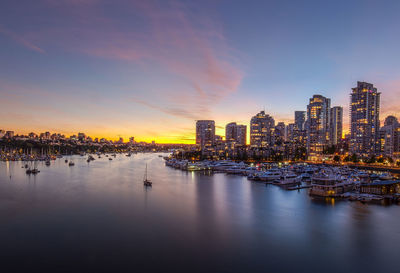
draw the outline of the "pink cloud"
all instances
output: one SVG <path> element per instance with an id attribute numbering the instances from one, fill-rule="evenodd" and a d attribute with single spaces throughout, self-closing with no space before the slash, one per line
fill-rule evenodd
<path id="1" fill-rule="evenodd" d="M 164 97 L 163 104 L 167 104 L 166 109 L 182 109 L 182 112 L 188 112 L 196 108 L 207 108 L 206 112 L 211 112 L 211 108 L 227 96 L 237 91 L 243 77 L 243 73 L 237 65 L 238 61 L 224 37 L 220 25 L 206 15 L 196 14 L 191 13 L 186 7 L 176 2 L 169 3 L 153 1 L 144 1 L 124 2 L 125 12 L 143 23 L 138 27 L 127 26 L 124 19 L 106 16 L 99 7 L 102 1 L 73 1 L 77 4 L 83 4 L 77 9 L 64 4 L 63 9 L 64 15 L 71 16 L 72 23 L 75 18 L 80 22 L 78 26 L 71 23 L 41 30 L 33 35 L 41 37 L 43 41 L 66 50 L 101 58 L 129 62 L 139 65 L 145 63 L 154 65 L 170 74 L 179 81 L 179 90 L 171 88 L 165 88 L 158 93 Z M 181 105 L 175 105 L 179 101 Z"/>

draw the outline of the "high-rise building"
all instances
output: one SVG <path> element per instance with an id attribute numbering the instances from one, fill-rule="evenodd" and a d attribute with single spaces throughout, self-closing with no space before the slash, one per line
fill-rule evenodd
<path id="1" fill-rule="evenodd" d="M 256 115 L 251 119 L 250 126 L 250 145 L 253 147 L 259 147 L 257 148 L 267 147 L 272 144 L 275 122 L 273 118 L 267 114 L 265 114 L 265 111 L 262 111 Z"/>
<path id="2" fill-rule="evenodd" d="M 236 141 L 238 145 L 245 146 L 247 141 L 247 126 L 245 125 L 238 125 L 237 128 L 237 134 Z"/>
<path id="3" fill-rule="evenodd" d="M 234 143 L 237 145 L 246 145 L 247 135 L 247 126 L 245 125 L 239 125 L 234 122 L 227 124 L 225 130 L 225 138 L 227 143 Z"/>
<path id="4" fill-rule="evenodd" d="M 304 111 L 295 111 L 295 125 L 296 125 L 298 130 L 304 130 L 305 128 L 304 129 L 306 118 L 306 112 Z"/>
<path id="5" fill-rule="evenodd" d="M 343 108 L 339 106 L 335 106 L 330 109 L 330 125 L 329 123 L 330 131 L 330 144 L 333 145 L 337 145 L 340 141 L 342 137 L 343 127 Z"/>
<path id="6" fill-rule="evenodd" d="M 307 150 L 310 160 L 317 159 L 320 154 L 322 154 L 324 148 L 329 142 L 329 137 L 330 133 L 329 129 L 330 113 L 330 99 L 325 97 L 321 95 L 314 95 L 309 101 L 307 108 Z"/>
<path id="7" fill-rule="evenodd" d="M 231 122 L 226 125 L 225 132 L 225 140 L 228 142 L 232 142 L 236 141 L 237 131 L 237 126 L 236 122 Z"/>
<path id="8" fill-rule="evenodd" d="M 363 156 L 366 156 L 377 153 L 378 148 L 378 135 L 380 123 L 379 117 L 380 107 L 380 94 L 372 84 L 364 82 L 357 82 L 357 87 L 353 88 L 352 89 L 350 105 L 350 131 L 351 135 L 350 140 L 350 152 Z"/>
<path id="9" fill-rule="evenodd" d="M 215 140 L 215 122 L 212 120 L 198 120 L 196 123 L 196 144 L 200 146 L 203 151 L 206 147 L 208 149 L 214 146 Z"/>
<path id="10" fill-rule="evenodd" d="M 379 146 L 379 151 L 381 155 L 392 157 L 393 155 L 397 155 L 399 151 L 400 146 L 399 148 L 400 127 L 399 123 L 396 117 L 392 116 L 389 116 L 385 119 L 384 126 L 379 129 L 378 137 L 379 141 L 378 140 Z"/>
<path id="11" fill-rule="evenodd" d="M 284 122 L 278 122 L 278 123 L 275 127 L 275 141 L 285 142 L 285 128 L 286 127 Z"/>

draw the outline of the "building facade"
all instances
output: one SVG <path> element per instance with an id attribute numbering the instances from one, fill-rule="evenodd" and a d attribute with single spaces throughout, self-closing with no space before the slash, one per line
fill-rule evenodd
<path id="1" fill-rule="evenodd" d="M 330 138 L 329 122 L 330 120 L 330 99 L 325 97 L 321 95 L 314 95 L 309 101 L 307 108 L 307 150 L 310 161 L 311 160 L 319 159 L 318 158 L 322 153 L 326 145 L 329 144 Z"/>
<path id="2" fill-rule="evenodd" d="M 394 157 L 392 156 L 398 157 L 400 148 L 399 146 L 400 130 L 400 126 L 398 121 L 396 117 L 392 116 L 389 116 L 385 119 L 384 126 L 379 129 L 378 138 L 379 147 L 379 151 L 380 155 L 390 157 Z"/>
<path id="3" fill-rule="evenodd" d="M 338 144 L 342 138 L 343 128 L 343 108 L 339 106 L 335 106 L 330 109 L 330 125 L 329 123 L 330 131 L 330 144 L 333 145 L 338 145 Z"/>
<path id="4" fill-rule="evenodd" d="M 211 120 L 198 120 L 196 123 L 196 144 L 199 145 L 202 150 L 210 149 L 214 146 L 216 137 L 215 134 L 215 121 Z"/>
<path id="5" fill-rule="evenodd" d="M 228 123 L 225 128 L 225 140 L 228 142 L 235 142 L 237 137 L 237 126 L 236 122 L 231 122 L 233 123 Z"/>
<path id="6" fill-rule="evenodd" d="M 264 148 L 270 146 L 273 141 L 273 138 L 275 123 L 274 119 L 269 115 L 264 112 L 266 111 L 260 111 L 257 115 L 253 116 L 250 122 L 250 143 L 251 147 L 260 148 Z"/>
<path id="7" fill-rule="evenodd" d="M 305 111 L 295 111 L 295 125 L 296 125 L 298 130 L 303 130 L 305 129 L 306 113 Z"/>
<path id="8" fill-rule="evenodd" d="M 379 149 L 378 137 L 380 122 L 379 118 L 380 106 L 380 94 L 372 84 L 364 82 L 357 82 L 357 87 L 353 88 L 350 97 L 350 140 L 350 151 L 355 154 L 363 156 L 368 156 L 372 154 L 376 154 Z"/>
<path id="9" fill-rule="evenodd" d="M 227 143 L 232 143 L 235 145 L 242 145 L 240 146 L 246 145 L 247 137 L 247 126 L 245 125 L 240 125 L 235 122 L 234 122 L 227 124 L 225 128 L 225 139 Z"/>

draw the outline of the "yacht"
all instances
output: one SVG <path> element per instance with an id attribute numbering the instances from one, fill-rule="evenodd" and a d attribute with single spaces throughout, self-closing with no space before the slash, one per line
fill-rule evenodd
<path id="1" fill-rule="evenodd" d="M 260 180 L 265 181 L 271 181 L 279 179 L 281 179 L 282 175 L 281 171 L 277 170 L 272 170 L 272 169 L 259 175 Z"/>
<path id="2" fill-rule="evenodd" d="M 146 166 L 143 182 L 144 184 L 144 186 L 149 187 L 153 186 L 152 185 L 152 182 L 148 179 L 147 174 L 147 163 Z"/>
<path id="3" fill-rule="evenodd" d="M 309 194 L 311 195 L 325 197 L 334 197 L 354 189 L 354 180 L 349 180 L 343 179 L 342 176 L 333 173 L 327 170 L 322 170 L 321 172 L 313 175 L 312 180 L 311 188 Z"/>

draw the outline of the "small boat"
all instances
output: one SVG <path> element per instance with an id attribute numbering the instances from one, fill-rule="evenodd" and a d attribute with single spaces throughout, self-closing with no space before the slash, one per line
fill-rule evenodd
<path id="1" fill-rule="evenodd" d="M 114 159 L 110 158 L 109 158 L 110 161 Z"/>
<path id="2" fill-rule="evenodd" d="M 37 168 L 33 168 L 35 169 L 30 169 L 26 170 L 26 174 L 30 174 L 28 175 L 32 174 L 36 174 L 40 172 Z"/>
<path id="3" fill-rule="evenodd" d="M 75 165 L 74 162 L 70 161 L 69 164 L 69 166 L 74 166 Z"/>
<path id="4" fill-rule="evenodd" d="M 65 163 L 68 163 L 68 161 L 69 160 L 65 159 Z"/>
<path id="5" fill-rule="evenodd" d="M 143 185 L 147 187 L 151 186 L 150 187 L 152 186 L 152 182 L 148 179 L 147 174 L 147 163 L 146 166 L 143 182 L 145 184 Z"/>
<path id="6" fill-rule="evenodd" d="M 46 166 L 50 166 L 51 164 L 50 160 L 46 160 L 45 164 Z"/>

